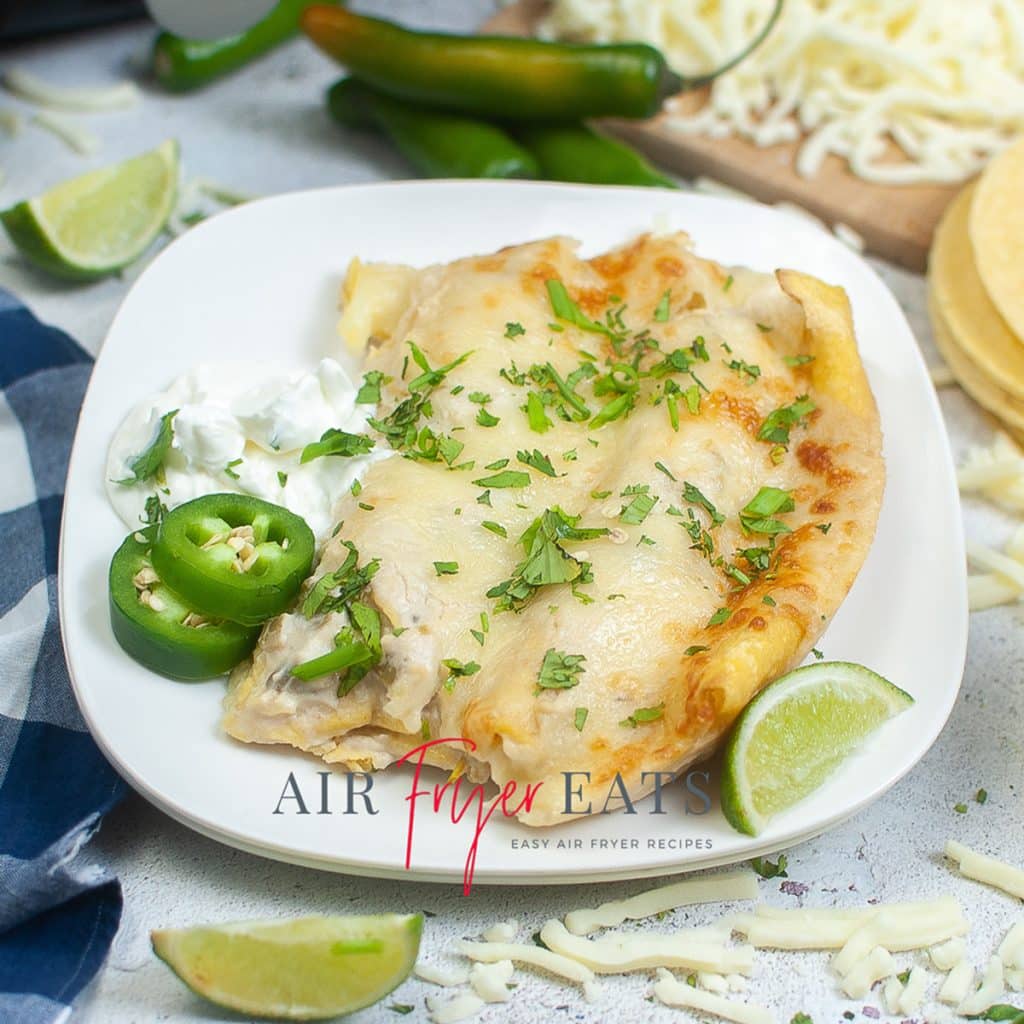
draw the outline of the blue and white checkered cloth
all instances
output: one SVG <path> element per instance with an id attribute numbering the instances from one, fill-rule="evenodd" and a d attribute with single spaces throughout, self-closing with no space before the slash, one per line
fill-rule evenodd
<path id="1" fill-rule="evenodd" d="M 72 439 L 92 364 L 89 355 L 62 331 L 41 324 L 17 299 L 0 290 L 0 541 L 2 548 L 0 571 L 0 1021 L 21 1024 L 47 1024 L 68 1018 L 70 1003 L 101 967 L 120 921 L 122 899 L 118 881 L 82 858 L 80 851 L 125 787 L 89 737 L 73 696 L 62 650 L 57 609 L 58 539 L 65 478 Z"/>

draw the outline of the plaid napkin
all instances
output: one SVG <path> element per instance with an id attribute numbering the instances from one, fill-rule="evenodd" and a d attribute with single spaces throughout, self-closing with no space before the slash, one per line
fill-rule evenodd
<path id="1" fill-rule="evenodd" d="M 100 969 L 119 923 L 122 903 L 119 883 L 87 860 L 80 850 L 98 827 L 101 816 L 121 797 L 125 787 L 88 735 L 72 693 L 61 644 L 56 588 L 58 541 L 65 476 L 74 430 L 91 368 L 91 358 L 65 333 L 40 323 L 15 298 L 0 289 L 0 537 L 3 543 L 0 570 L 0 1020 L 29 1024 L 66 1020 L 72 1000 Z"/>

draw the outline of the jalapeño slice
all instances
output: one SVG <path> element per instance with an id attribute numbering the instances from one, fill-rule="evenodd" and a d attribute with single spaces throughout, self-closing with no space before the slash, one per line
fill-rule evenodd
<path id="1" fill-rule="evenodd" d="M 113 557 L 109 572 L 109 608 L 111 624 L 116 640 L 133 659 L 155 672 L 178 680 L 195 681 L 213 678 L 230 670 L 251 652 L 259 635 L 259 629 L 204 617 L 191 608 L 157 576 L 150 557 L 157 527 L 150 527 L 126 538 Z"/>
<path id="2" fill-rule="evenodd" d="M 170 510 L 161 524 L 152 553 L 153 566 L 160 577 L 192 607 L 202 613 L 253 627 L 286 610 L 311 570 L 315 544 L 313 533 L 303 519 L 286 509 L 249 495 L 226 493 L 203 496 Z"/>

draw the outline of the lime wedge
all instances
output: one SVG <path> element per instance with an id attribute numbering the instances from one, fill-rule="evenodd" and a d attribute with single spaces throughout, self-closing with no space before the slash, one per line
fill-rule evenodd
<path id="1" fill-rule="evenodd" d="M 253 1016 L 294 1020 L 326 1020 L 373 1004 L 397 987 L 410 974 L 418 953 L 423 918 L 419 914 L 352 917 L 312 917 L 273 922 L 253 921 L 194 928 L 153 931 L 151 937 L 154 951 L 194 992 L 221 1006 Z"/>
<path id="2" fill-rule="evenodd" d="M 771 683 L 745 709 L 737 720 L 725 751 L 721 797 L 723 813 L 735 830 L 751 835 L 760 833 L 770 818 L 813 793 L 870 733 L 912 704 L 914 698 L 879 675 L 862 666 L 845 662 L 823 662 L 794 670 Z"/>
<path id="3" fill-rule="evenodd" d="M 17 249 L 31 264 L 56 276 L 73 280 L 92 280 L 116 272 L 136 260 L 152 242 L 166 223 L 175 203 L 179 173 L 178 145 L 171 139 L 155 149 L 110 167 L 98 169 L 64 182 L 37 197 L 26 200 L 0 212 L 0 220 Z"/>

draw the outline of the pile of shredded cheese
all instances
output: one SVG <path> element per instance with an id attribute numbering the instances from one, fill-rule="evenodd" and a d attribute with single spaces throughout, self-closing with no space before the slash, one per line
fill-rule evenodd
<path id="1" fill-rule="evenodd" d="M 832 951 L 831 967 L 843 996 L 862 1002 L 876 985 L 888 1013 L 905 1016 L 920 1012 L 932 1024 L 983 1013 L 1010 992 L 1024 991 L 1024 919 L 1013 924 L 979 974 L 966 958 L 968 922 L 954 897 L 895 904 L 875 904 L 846 908 L 784 908 L 758 903 L 750 912 L 725 914 L 710 926 L 681 928 L 658 933 L 618 929 L 626 921 L 640 921 L 697 903 L 756 900 L 759 892 L 755 876 L 745 871 L 688 879 L 597 908 L 572 911 L 563 921 L 548 920 L 533 941 L 517 941 L 519 922 L 502 922 L 485 931 L 482 942 L 460 940 L 455 950 L 461 961 L 449 968 L 419 961 L 414 972 L 421 981 L 454 990 L 451 995 L 429 995 L 426 1002 L 434 1024 L 451 1024 L 474 1017 L 489 1004 L 511 999 L 517 963 L 579 986 L 587 1002 L 601 1001 L 598 975 L 655 970 L 653 997 L 665 1006 L 685 1008 L 741 1024 L 776 1024 L 772 1011 L 738 995 L 746 990 L 758 950 Z M 951 841 L 944 852 L 964 876 L 1024 899 L 1024 871 Z M 916 952 L 917 960 L 901 971 L 896 956 Z"/>
<path id="2" fill-rule="evenodd" d="M 692 116 L 677 111 L 668 121 L 682 132 L 722 136 L 734 133 L 762 146 L 802 139 L 797 160 L 797 172 L 811 178 L 829 152 L 847 159 L 852 172 L 865 179 L 881 183 L 958 182 L 971 176 L 1024 129 L 1024 4 L 1017 0 L 786 0 L 781 18 L 764 43 L 738 67 L 715 80 L 708 105 Z M 545 35 L 597 42 L 644 40 L 660 48 L 672 66 L 685 77 L 706 73 L 742 51 L 771 15 L 775 0 L 556 0 L 542 30 Z M 893 141 L 905 158 L 892 160 Z"/>

